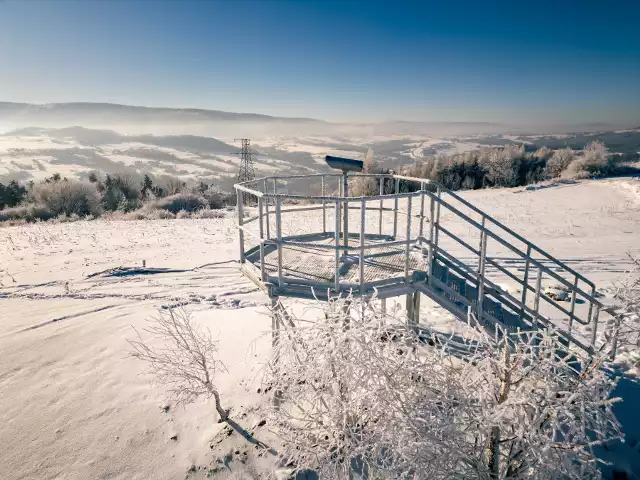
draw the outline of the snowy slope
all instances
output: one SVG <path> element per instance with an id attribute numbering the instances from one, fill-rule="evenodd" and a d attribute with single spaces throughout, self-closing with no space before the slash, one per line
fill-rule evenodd
<path id="1" fill-rule="evenodd" d="M 5 479 L 86 479 L 90 478 L 149 479 L 199 478 L 224 459 L 229 466 L 214 478 L 236 473 L 241 478 L 252 478 L 250 471 L 271 471 L 270 458 L 260 457 L 235 434 L 229 435 L 215 422 L 212 405 L 204 400 L 184 408 L 171 404 L 165 413 L 164 388 L 151 385 L 151 378 L 142 374 L 143 365 L 128 357 L 128 340 L 145 327 L 145 321 L 170 306 L 182 305 L 220 340 L 221 357 L 229 370 L 218 378 L 224 404 L 232 408 L 232 416 L 259 439 L 272 441 L 267 426 L 258 427 L 257 407 L 270 398 L 259 392 L 262 367 L 270 351 L 268 298 L 238 272 L 237 245 L 232 218 L 221 219 L 120 222 L 101 220 L 86 222 L 51 224 L 44 223 L 0 228 L 0 419 L 3 454 L 0 458 L 0 471 Z M 603 290 L 628 266 L 627 252 L 640 253 L 640 209 L 633 178 L 556 185 L 539 189 L 486 190 L 465 193 L 469 200 L 595 281 Z M 456 324 L 446 312 L 424 301 L 420 318 L 436 328 L 456 329 Z M 118 275 L 118 267 L 142 267 L 144 261 L 147 269 L 167 269 Z M 638 453 L 629 444 L 622 460 L 635 468 Z M 249 451 L 248 460 L 241 463 L 244 451 Z"/>

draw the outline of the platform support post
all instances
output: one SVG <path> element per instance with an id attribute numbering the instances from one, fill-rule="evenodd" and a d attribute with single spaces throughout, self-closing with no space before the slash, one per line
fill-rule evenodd
<path id="1" fill-rule="evenodd" d="M 406 294 L 406 299 L 407 321 L 408 326 L 416 330 L 419 324 L 420 308 L 420 292 L 418 291 Z"/>
<path id="2" fill-rule="evenodd" d="M 280 330 L 284 320 L 284 308 L 278 296 L 271 296 L 272 339 L 272 356 L 276 354 L 276 349 L 279 343 L 280 337 Z M 281 404 L 282 396 L 282 392 L 276 390 L 274 393 L 273 404 L 277 407 Z M 275 356 L 274 356 L 273 361 L 274 365 L 278 368 L 279 359 Z"/>
<path id="3" fill-rule="evenodd" d="M 244 222 L 243 199 L 243 194 L 238 188 L 237 193 L 237 210 L 238 222 L 239 244 L 239 259 L 241 264 L 245 263 L 244 239 L 243 220 Z"/>

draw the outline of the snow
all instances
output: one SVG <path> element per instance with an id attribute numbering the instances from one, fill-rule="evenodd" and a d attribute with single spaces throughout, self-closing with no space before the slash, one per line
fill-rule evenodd
<path id="1" fill-rule="evenodd" d="M 128 356 L 128 342 L 158 311 L 181 304 L 220 341 L 221 358 L 229 370 L 217 380 L 225 406 L 232 408 L 232 418 L 249 430 L 259 422 L 258 407 L 271 398 L 257 392 L 270 351 L 268 297 L 240 274 L 233 218 L 216 219 L 121 221 L 96 220 L 71 223 L 43 223 L 0 228 L 0 425 L 4 453 L 0 458 L 0 471 L 5 479 L 100 478 L 135 479 L 172 479 L 185 476 L 192 465 L 196 466 L 195 479 L 216 461 L 216 455 L 226 455 L 226 448 L 246 448 L 237 434 L 216 444 L 223 425 L 215 423 L 214 407 L 204 400 L 183 408 L 171 404 L 167 414 L 160 408 L 166 403 L 163 387 L 151 385 L 151 377 L 142 374 L 144 366 Z M 549 185 L 536 190 L 514 189 L 465 192 L 464 197 L 592 280 L 603 290 L 628 266 L 627 252 L 640 253 L 640 210 L 637 200 L 637 179 L 614 179 Z M 463 328 L 446 312 L 424 300 L 420 319 L 435 329 L 453 331 Z M 147 269 L 167 268 L 171 271 L 113 276 L 108 270 L 123 267 L 142 268 L 143 261 Z M 251 461 L 259 470 L 273 468 L 268 458 L 257 457 L 251 447 Z M 234 460 L 231 471 L 243 473 L 249 467 Z M 253 430 L 262 439 L 269 438 L 268 426 Z M 301 211 L 298 224 L 314 228 Z M 631 466 L 639 464 L 627 451 L 625 461 Z M 640 431 L 634 424 L 627 424 L 639 441 Z M 464 234 L 462 223 L 450 228 Z"/>

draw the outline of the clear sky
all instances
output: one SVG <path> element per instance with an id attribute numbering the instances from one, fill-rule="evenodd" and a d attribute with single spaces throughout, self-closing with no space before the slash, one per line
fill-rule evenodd
<path id="1" fill-rule="evenodd" d="M 241 1 L 85 0 L 0 0 L 0 101 L 45 103 L 73 101 L 110 102 L 150 106 L 191 107 L 287 116 L 304 116 L 336 121 L 377 121 L 391 119 L 438 121 L 485 121 L 515 123 L 606 122 L 640 124 L 640 1 L 458 1 L 419 2 L 391 1 Z"/>

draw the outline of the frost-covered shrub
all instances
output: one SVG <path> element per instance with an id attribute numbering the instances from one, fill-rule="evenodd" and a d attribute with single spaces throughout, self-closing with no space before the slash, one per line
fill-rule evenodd
<path id="1" fill-rule="evenodd" d="M 235 202 L 234 196 L 228 193 L 223 192 L 213 186 L 210 186 L 205 190 L 197 194 L 201 196 L 207 201 L 209 209 L 220 209 Z"/>
<path id="2" fill-rule="evenodd" d="M 491 151 L 484 162 L 483 166 L 486 171 L 485 181 L 488 186 L 505 187 L 513 187 L 518 186 L 520 164 L 525 158 L 524 146 L 520 145 L 505 145 L 504 149 Z"/>
<path id="3" fill-rule="evenodd" d="M 609 175 L 615 173 L 618 157 L 611 155 L 604 143 L 597 141 L 593 141 L 586 145 L 582 152 L 582 156 L 576 157 L 574 161 L 569 165 L 566 172 L 567 176 L 576 178 L 599 177 Z"/>
<path id="4" fill-rule="evenodd" d="M 20 206 L 6 209 L 0 211 L 0 222 L 23 220 L 27 222 L 46 221 L 56 217 L 46 206 L 30 204 Z"/>
<path id="5" fill-rule="evenodd" d="M 190 218 L 190 213 L 184 210 L 180 210 L 176 215 L 176 219 L 181 219 Z"/>
<path id="6" fill-rule="evenodd" d="M 172 213 L 176 214 L 182 210 L 187 212 L 191 212 L 208 207 L 208 203 L 206 199 L 199 195 L 188 193 L 180 193 L 178 194 L 158 199 L 150 205 L 152 209 L 162 210 L 166 210 Z"/>
<path id="7" fill-rule="evenodd" d="M 151 220 L 158 219 L 174 219 L 176 218 L 175 214 L 168 210 L 158 209 L 153 210 L 145 211 L 144 218 Z"/>
<path id="8" fill-rule="evenodd" d="M 195 211 L 192 215 L 193 218 L 202 219 L 207 219 L 224 218 L 225 214 L 222 210 L 205 209 Z"/>
<path id="9" fill-rule="evenodd" d="M 618 332 L 616 332 L 618 345 L 621 351 L 635 351 L 636 354 L 640 348 L 640 256 L 636 257 L 630 256 L 631 266 L 619 280 L 614 283 L 613 290 L 613 297 L 618 301 L 620 305 L 616 313 L 619 320 Z"/>
<path id="10" fill-rule="evenodd" d="M 574 159 L 574 154 L 572 149 L 568 147 L 560 149 L 553 152 L 552 156 L 548 159 L 546 168 L 548 177 L 553 178 L 559 177 L 567 168 L 571 163 Z"/>
<path id="11" fill-rule="evenodd" d="M 420 333 L 405 323 L 381 314 L 369 303 L 363 304 L 351 298 L 334 299 L 315 322 L 300 322 L 279 304 L 280 329 L 274 340 L 273 357 L 269 365 L 267 384 L 275 393 L 276 402 L 268 409 L 268 422 L 282 441 L 279 454 L 294 470 L 313 469 L 324 479 L 367 478 L 448 479 L 452 478 L 523 479 L 589 478 L 598 474 L 593 446 L 621 436 L 618 422 L 610 409 L 615 400 L 609 397 L 616 383 L 600 367 L 602 358 L 577 358 L 550 331 L 510 334 L 501 330 L 489 335 L 482 326 L 472 326 L 471 342 L 434 334 Z"/>
<path id="12" fill-rule="evenodd" d="M 99 215 L 101 212 L 101 204 L 100 197 L 96 188 L 93 184 L 86 182 L 81 182 L 70 180 L 49 183 L 43 182 L 34 185 L 29 194 L 29 198 L 30 202 L 36 205 L 41 205 L 55 216 L 63 214 L 68 215 L 75 214 L 79 216 L 94 215 Z"/>

